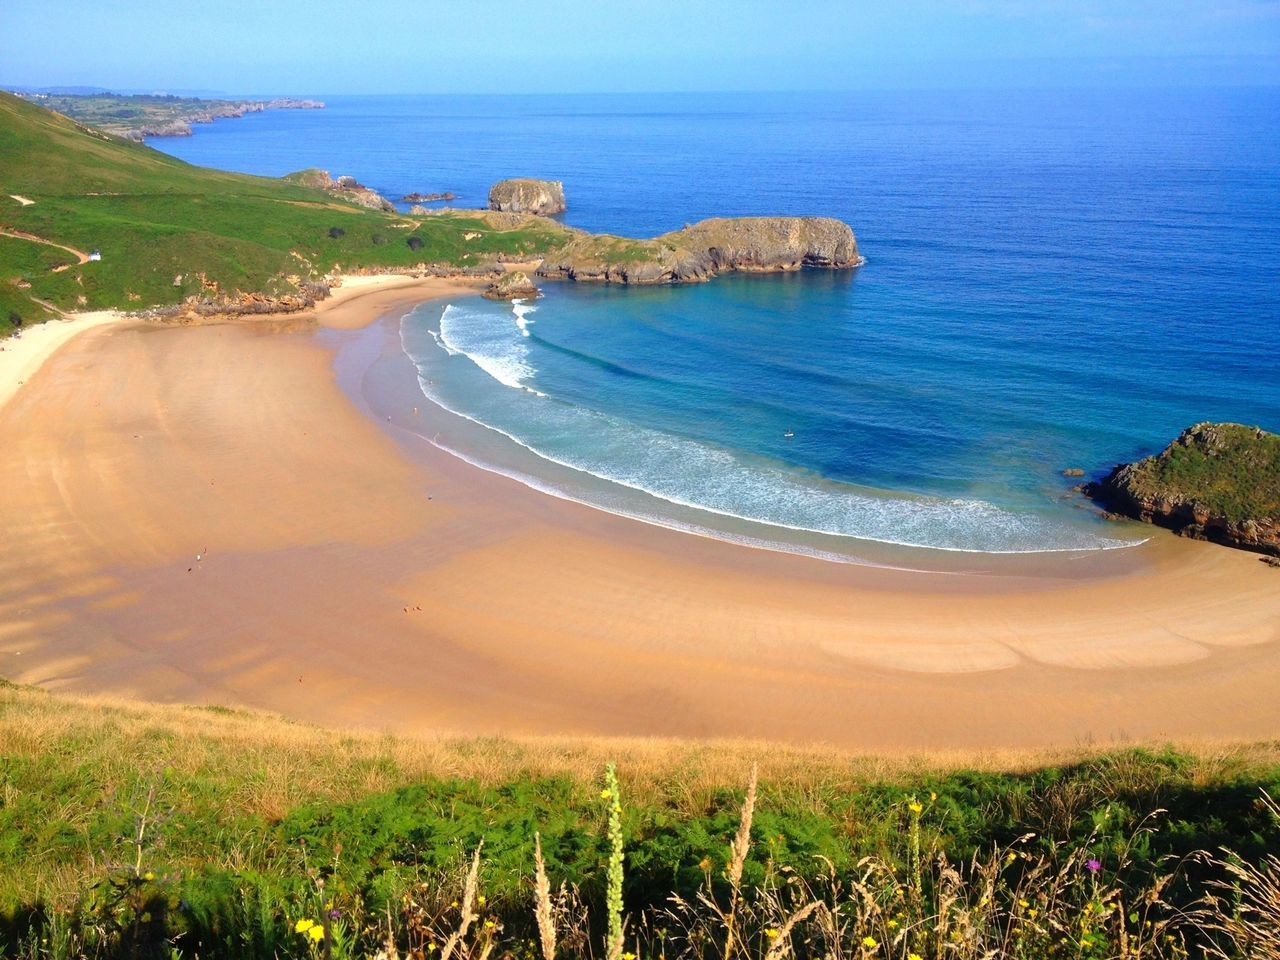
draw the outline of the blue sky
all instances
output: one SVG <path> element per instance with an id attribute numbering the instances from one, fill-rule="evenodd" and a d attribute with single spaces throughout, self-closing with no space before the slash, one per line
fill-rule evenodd
<path id="1" fill-rule="evenodd" d="M 108 0 L 0 0 L 0 84 L 30 86 L 83 84 L 122 89 L 195 89 L 233 93 L 463 93 L 748 90 L 852 90 L 874 88 L 1026 87 L 1280 84 L 1280 0 L 1031 0 L 831 0 L 824 4 L 755 0 L 550 0 L 443 2 L 436 0 Z"/>

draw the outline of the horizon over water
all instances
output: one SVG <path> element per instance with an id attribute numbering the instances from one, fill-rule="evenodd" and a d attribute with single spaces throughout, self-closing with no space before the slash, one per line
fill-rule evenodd
<path id="1" fill-rule="evenodd" d="M 856 271 L 725 277 L 689 287 L 635 288 L 547 282 L 537 304 L 425 304 L 404 320 L 401 336 L 428 397 L 479 427 L 458 433 L 459 452 L 562 493 L 622 513 L 792 543 L 796 534 L 821 537 L 825 553 L 844 540 L 999 553 L 1108 548 L 1134 542 L 1133 530 L 1104 524 L 1071 493 L 1064 467 L 1098 474 L 1114 463 L 1154 452 L 1198 420 L 1237 420 L 1280 431 L 1280 90 L 1177 89 L 796 95 L 423 97 L 338 97 L 324 111 L 268 112 L 197 128 L 194 137 L 150 143 L 194 163 L 274 176 L 313 165 L 350 175 L 395 200 L 409 192 L 457 192 L 459 206 L 483 206 L 488 185 L 511 175 L 564 180 L 571 226 L 646 237 L 710 216 L 827 214 L 851 223 L 868 263 Z"/>

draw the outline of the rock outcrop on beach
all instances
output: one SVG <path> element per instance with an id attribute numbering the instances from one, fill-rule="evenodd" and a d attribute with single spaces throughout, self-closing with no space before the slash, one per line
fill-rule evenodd
<path id="1" fill-rule="evenodd" d="M 562 182 L 524 178 L 502 180 L 492 186 L 488 197 L 489 210 L 517 213 L 530 213 L 543 216 L 565 212 L 566 204 Z"/>
<path id="2" fill-rule="evenodd" d="M 1084 492 L 1114 513 L 1172 529 L 1181 535 L 1280 557 L 1280 435 L 1242 424 L 1205 422 L 1192 425 L 1159 454 L 1131 463 L 1117 465 L 1102 481 L 1085 485 Z"/>
<path id="3" fill-rule="evenodd" d="M 439 193 L 431 193 L 425 194 L 417 192 L 410 193 L 402 197 L 402 202 L 413 204 L 441 201 L 452 201 L 456 199 L 456 195 L 450 191 Z"/>
<path id="4" fill-rule="evenodd" d="M 327 171 L 314 168 L 287 175 L 284 179 L 307 186 L 324 190 L 334 196 L 357 204 L 364 207 L 391 213 L 397 212 L 394 204 L 373 190 L 358 183 L 354 177 L 348 176 L 331 177 Z"/>
<path id="5" fill-rule="evenodd" d="M 493 300 L 501 300 L 534 299 L 540 296 L 541 292 L 538 288 L 523 271 L 515 270 L 504 274 L 487 287 L 481 296 Z"/>
<path id="6" fill-rule="evenodd" d="M 852 229 L 840 220 L 822 217 L 712 218 L 650 240 L 634 240 L 606 235 L 579 234 L 562 248 L 548 255 L 537 272 L 541 277 L 634 284 L 654 284 L 705 281 L 724 271 L 778 272 L 799 270 L 803 267 L 838 269 L 855 267 L 863 263 Z"/>

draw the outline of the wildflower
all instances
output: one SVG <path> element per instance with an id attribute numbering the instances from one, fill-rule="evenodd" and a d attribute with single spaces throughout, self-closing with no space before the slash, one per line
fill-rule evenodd
<path id="1" fill-rule="evenodd" d="M 486 902 L 486 898 L 484 895 L 480 895 L 476 898 L 478 903 L 483 906 Z"/>
<path id="2" fill-rule="evenodd" d="M 936 802 L 937 798 L 937 793 L 931 790 L 930 795 L 930 802 Z"/>
<path id="3" fill-rule="evenodd" d="M 899 925 L 899 920 L 891 918 L 887 922 L 887 927 L 891 930 L 896 930 Z"/>
<path id="4" fill-rule="evenodd" d="M 913 952 L 908 954 L 907 960 L 924 960 L 919 954 Z"/>
<path id="5" fill-rule="evenodd" d="M 328 915 L 331 919 L 336 920 L 341 918 L 341 911 L 337 909 L 329 909 Z"/>
<path id="6" fill-rule="evenodd" d="M 1025 899 L 1018 899 L 1018 905 L 1024 909 L 1029 906 L 1029 902 Z"/>
<path id="7" fill-rule="evenodd" d="M 155 876 L 153 872 L 149 871 L 144 874 L 143 880 L 150 882 L 154 880 Z"/>
<path id="8" fill-rule="evenodd" d="M 1096 874 L 1101 868 L 1101 864 L 1099 860 L 1092 857 L 1086 861 L 1085 866 L 1091 872 Z"/>
<path id="9" fill-rule="evenodd" d="M 913 800 L 908 807 L 911 812 L 917 814 L 921 813 L 923 809 L 922 804 L 917 801 Z"/>
<path id="10" fill-rule="evenodd" d="M 625 952 L 621 954 L 621 960 L 636 960 L 636 954 L 629 952 Z"/>
<path id="11" fill-rule="evenodd" d="M 608 800 L 611 796 L 611 792 L 607 789 L 602 789 L 600 793 L 600 798 L 604 800 Z"/>
<path id="12" fill-rule="evenodd" d="M 294 929 L 297 934 L 304 934 L 306 933 L 315 926 L 315 922 L 308 919 L 299 919 L 296 923 Z"/>
<path id="13" fill-rule="evenodd" d="M 862 946 L 868 949 L 876 949 L 879 945 L 878 941 L 872 936 L 868 935 L 863 938 L 862 942 Z"/>
<path id="14" fill-rule="evenodd" d="M 767 928 L 764 932 L 765 936 L 769 939 L 776 939 L 779 935 L 779 931 L 774 928 Z"/>
<path id="15" fill-rule="evenodd" d="M 311 939 L 313 941 L 318 942 L 324 939 L 325 935 L 323 927 L 316 925 L 314 925 L 308 929 L 307 934 Z"/>
<path id="16" fill-rule="evenodd" d="M 485 929 L 494 929 L 496 923 L 491 919 L 489 919 L 484 922 Z"/>

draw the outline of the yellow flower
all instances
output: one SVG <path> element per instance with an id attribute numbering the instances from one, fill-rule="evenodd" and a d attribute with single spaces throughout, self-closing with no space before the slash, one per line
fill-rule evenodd
<path id="1" fill-rule="evenodd" d="M 294 928 L 296 933 L 304 934 L 315 926 L 315 922 L 308 919 L 299 919 L 296 923 Z"/>
<path id="2" fill-rule="evenodd" d="M 773 928 L 769 928 L 764 931 L 765 936 L 770 939 L 776 939 L 779 935 L 779 931 Z"/>
<path id="3" fill-rule="evenodd" d="M 919 954 L 913 952 L 908 954 L 907 960 L 924 960 Z"/>
<path id="4" fill-rule="evenodd" d="M 862 942 L 862 946 L 868 949 L 876 949 L 879 945 L 878 941 L 873 937 L 868 935 L 863 938 Z"/>
<path id="5" fill-rule="evenodd" d="M 153 881 L 155 878 L 154 872 L 149 871 L 144 874 L 144 880 L 149 881 Z"/>
<path id="6" fill-rule="evenodd" d="M 1018 905 L 1024 909 L 1029 906 L 1029 902 L 1025 899 L 1018 899 Z"/>
<path id="7" fill-rule="evenodd" d="M 312 940 L 317 942 L 323 940 L 325 935 L 322 927 L 318 925 L 313 925 L 307 932 L 309 936 Z"/>
<path id="8" fill-rule="evenodd" d="M 891 919 L 887 921 L 887 927 L 891 930 L 895 930 L 899 926 L 899 922 L 895 919 Z"/>
<path id="9" fill-rule="evenodd" d="M 922 812 L 923 808 L 922 804 L 917 801 L 912 801 L 909 805 L 909 810 L 913 813 L 918 814 Z"/>
<path id="10" fill-rule="evenodd" d="M 484 905 L 486 902 L 486 898 L 483 894 L 477 897 L 477 901 L 480 905 Z"/>
<path id="11" fill-rule="evenodd" d="M 611 797 L 611 792 L 607 789 L 603 789 L 600 793 L 600 798 L 606 800 Z"/>
<path id="12" fill-rule="evenodd" d="M 937 795 L 936 792 L 932 791 L 930 793 L 930 801 L 934 803 L 937 799 Z"/>
<path id="13" fill-rule="evenodd" d="M 621 960 L 636 960 L 636 954 L 628 952 L 621 953 Z"/>
<path id="14" fill-rule="evenodd" d="M 485 929 L 493 929 L 495 926 L 495 921 L 489 919 L 484 922 Z"/>

